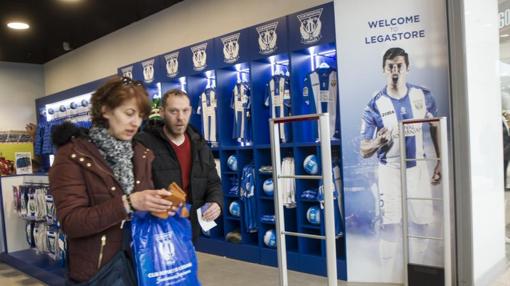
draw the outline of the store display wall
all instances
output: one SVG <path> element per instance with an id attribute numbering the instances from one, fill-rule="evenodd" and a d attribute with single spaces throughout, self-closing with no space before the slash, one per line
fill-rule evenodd
<path id="1" fill-rule="evenodd" d="M 120 66 L 192 44 L 266 21 L 328 2 L 324 0 L 288 0 L 274 1 L 270 0 L 254 1 L 217 0 L 213 1 L 203 0 L 192 0 L 179 3 L 167 9 L 68 53 L 44 65 L 45 81 L 45 94 L 51 94 L 110 75 Z"/>
<path id="2" fill-rule="evenodd" d="M 34 99 L 44 96 L 44 82 L 43 67 L 39 65 L 11 63 L 7 62 L 0 62 L 0 130 L 24 130 L 26 124 L 30 122 L 36 123 L 35 108 Z"/>
<path id="3" fill-rule="evenodd" d="M 273 195 L 263 191 L 263 186 L 272 176 L 272 172 L 260 169 L 271 165 L 271 149 L 269 140 L 268 119 L 272 116 L 284 116 L 327 112 L 331 113 L 332 167 L 341 165 L 340 156 L 338 99 L 336 70 L 337 64 L 333 3 L 327 3 L 226 34 L 212 39 L 203 39 L 197 43 L 119 67 L 118 74 L 144 82 L 154 100 L 170 89 L 177 88 L 187 91 L 190 97 L 193 111 L 190 123 L 199 130 L 210 143 L 221 174 L 225 209 L 222 218 L 217 220 L 219 226 L 202 235 L 197 244 L 197 250 L 243 260 L 276 266 L 276 251 L 274 243 L 274 232 L 275 224 Z M 291 204 L 285 208 L 285 224 L 288 231 L 324 235 L 324 213 L 321 208 L 320 181 L 298 180 L 284 188 L 285 201 Z M 284 143 L 281 149 L 282 157 L 292 157 L 284 160 L 282 165 L 293 166 L 288 171 L 298 175 L 307 174 L 303 163 L 306 157 L 313 154 L 320 157 L 316 125 L 311 122 L 296 122 L 285 125 L 285 136 L 281 132 L 280 137 Z M 287 237 L 289 269 L 322 275 L 326 275 L 325 258 L 327 250 L 323 241 L 306 238 Z M 333 169 L 338 198 L 335 202 L 335 229 L 339 237 L 336 241 L 338 278 L 346 281 L 345 242 L 341 212 L 343 210 L 340 167 Z M 313 212 L 320 221 L 311 220 L 309 212 Z M 323 171 L 333 171 L 328 165 Z M 215 135 L 210 137 L 208 130 Z"/>

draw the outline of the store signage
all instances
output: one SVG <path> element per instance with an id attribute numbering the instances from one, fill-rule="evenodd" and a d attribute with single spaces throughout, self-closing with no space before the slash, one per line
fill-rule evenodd
<path id="1" fill-rule="evenodd" d="M 320 18 L 322 14 L 323 8 L 318 9 L 301 14 L 297 15 L 300 22 L 300 28 L 301 42 L 304 44 L 309 44 L 314 43 L 318 41 L 322 38 L 322 23 Z"/>
<path id="2" fill-rule="evenodd" d="M 329 44 L 335 42 L 335 27 L 334 6 L 333 2 L 331 2 L 302 12 L 300 12 L 293 14 L 287 17 L 289 34 L 289 46 L 292 51 L 301 50 L 311 47 L 324 44 Z"/>
<path id="3" fill-rule="evenodd" d="M 133 66 L 131 66 L 133 65 L 129 66 L 119 69 L 121 70 L 121 74 L 123 77 L 127 77 L 133 79 Z"/>
<path id="4" fill-rule="evenodd" d="M 208 43 L 206 41 L 205 43 L 195 46 L 191 47 L 192 56 L 193 68 L 196 71 L 201 71 L 205 69 L 207 65 L 207 51 L 206 51 Z"/>
<path id="5" fill-rule="evenodd" d="M 449 116 L 449 53 L 448 46 L 446 2 L 442 0 L 357 0 L 336 0 L 335 5 L 335 20 L 338 66 L 339 105 L 341 118 L 342 159 L 347 253 L 347 265 L 372 265 L 369 274 L 364 267 L 348 267 L 348 275 L 350 281 L 397 283 L 401 284 L 405 267 L 402 263 L 401 215 L 400 182 L 400 158 L 398 121 L 404 118 L 421 120 L 433 116 Z M 437 156 L 428 124 L 417 123 L 405 127 L 404 132 L 408 159 L 432 158 Z M 441 191 L 430 181 L 435 171 L 435 164 L 421 163 L 414 165 L 407 163 L 408 183 L 403 189 L 414 196 L 426 197 Z M 416 244 L 412 244 L 408 252 L 414 264 L 440 267 L 442 258 L 441 249 L 432 245 L 426 249 L 426 256 Z M 417 205 L 409 203 L 410 224 L 428 224 L 430 219 L 442 216 L 430 203 L 421 202 Z M 367 152 L 366 143 L 375 143 L 381 131 L 387 130 L 387 142 Z M 419 175 L 408 175 L 416 169 L 427 173 L 422 182 L 416 179 Z M 393 89 L 405 95 L 398 99 L 389 95 L 387 91 Z M 440 230 L 431 224 L 430 233 Z M 410 233 L 416 230 L 412 225 Z M 393 232 L 388 229 L 389 224 Z"/>
<path id="6" fill-rule="evenodd" d="M 375 33 L 365 36 L 365 44 L 371 44 L 387 42 L 406 40 L 420 38 L 425 38 L 425 30 L 420 28 L 416 29 L 415 26 L 420 25 L 421 17 L 418 13 L 414 15 L 410 15 L 386 18 L 384 19 L 369 19 L 367 22 L 369 29 Z"/>
<path id="7" fill-rule="evenodd" d="M 239 39 L 240 33 L 236 33 L 225 37 L 220 38 L 223 45 L 223 51 L 224 61 L 227 63 L 235 63 L 239 58 L 239 52 L 240 48 Z"/>
<path id="8" fill-rule="evenodd" d="M 175 52 L 164 55 L 166 71 L 167 76 L 170 77 L 176 77 L 179 72 L 179 51 L 178 51 L 176 52 Z"/>
<path id="9" fill-rule="evenodd" d="M 258 39 L 259 53 L 265 55 L 270 54 L 274 52 L 278 47 L 277 45 L 278 35 L 277 31 L 278 21 L 276 21 L 271 23 L 264 25 L 256 27 L 256 30 L 258 34 Z"/>
<path id="10" fill-rule="evenodd" d="M 154 59 L 150 59 L 142 62 L 144 82 L 149 83 L 153 82 L 154 78 L 154 64 L 155 60 Z"/>

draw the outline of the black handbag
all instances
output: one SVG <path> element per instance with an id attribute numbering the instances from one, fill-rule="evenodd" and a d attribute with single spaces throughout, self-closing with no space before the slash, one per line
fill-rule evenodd
<path id="1" fill-rule="evenodd" d="M 131 227 L 129 222 L 125 222 L 123 229 L 123 245 L 121 250 L 113 256 L 109 262 L 101 267 L 99 271 L 91 278 L 88 281 L 79 283 L 74 283 L 68 280 L 66 285 L 73 286 L 137 286 L 137 279 L 135 274 L 132 260 L 127 254 L 130 249 Z"/>

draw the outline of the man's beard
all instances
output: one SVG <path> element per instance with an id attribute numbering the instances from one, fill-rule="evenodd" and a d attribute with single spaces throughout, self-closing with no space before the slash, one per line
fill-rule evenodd
<path id="1" fill-rule="evenodd" d="M 185 133 L 186 128 L 183 129 L 185 130 L 181 133 L 177 132 L 177 130 L 173 129 L 170 124 L 166 124 L 165 127 L 166 130 L 168 134 L 171 134 L 169 135 L 175 136 L 180 135 Z"/>

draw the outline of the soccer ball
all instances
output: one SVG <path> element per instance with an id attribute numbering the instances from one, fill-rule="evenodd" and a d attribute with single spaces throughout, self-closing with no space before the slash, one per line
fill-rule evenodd
<path id="1" fill-rule="evenodd" d="M 51 108 L 48 108 L 47 112 L 49 115 L 53 115 L 55 111 Z"/>
<path id="2" fill-rule="evenodd" d="M 233 171 L 237 171 L 238 170 L 237 157 L 234 155 L 230 155 L 227 160 L 227 164 L 229 168 Z"/>
<path id="3" fill-rule="evenodd" d="M 74 103 L 76 102 L 71 102 L 70 107 L 72 109 L 77 109 L 78 108 L 78 104 Z"/>
<path id="4" fill-rule="evenodd" d="M 263 189 L 264 193 L 268 196 L 273 196 L 274 191 L 273 182 L 272 178 L 268 178 L 270 179 L 266 179 L 263 183 Z"/>
<path id="5" fill-rule="evenodd" d="M 276 235 L 274 229 L 269 229 L 271 230 L 267 230 L 264 235 L 264 244 L 269 247 L 274 248 L 276 247 Z"/>
<path id="6" fill-rule="evenodd" d="M 240 205 L 238 201 L 234 201 L 230 203 L 229 207 L 229 211 L 232 216 L 236 217 L 240 217 Z"/>
<path id="7" fill-rule="evenodd" d="M 64 112 L 68 109 L 63 105 L 62 104 L 59 108 L 60 113 L 61 112 Z"/>
<path id="8" fill-rule="evenodd" d="M 83 107 L 87 107 L 89 103 L 88 100 L 84 99 L 81 101 L 82 108 Z"/>
<path id="9" fill-rule="evenodd" d="M 309 223 L 312 224 L 316 225 L 320 224 L 320 211 L 319 207 L 315 206 L 311 206 L 307 211 L 306 213 L 306 217 Z"/>
<path id="10" fill-rule="evenodd" d="M 313 175 L 318 173 L 319 169 L 319 165 L 318 164 L 316 155 L 312 154 L 313 155 L 309 155 L 304 159 L 303 163 L 303 167 L 306 173 L 311 174 Z"/>

